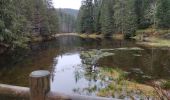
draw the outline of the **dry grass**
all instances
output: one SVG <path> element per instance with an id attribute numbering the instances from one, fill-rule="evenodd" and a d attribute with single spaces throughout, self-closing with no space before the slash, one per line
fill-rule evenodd
<path id="1" fill-rule="evenodd" d="M 122 40 L 124 39 L 124 35 L 122 34 L 113 34 L 112 37 L 113 39 L 117 39 Z"/>
<path id="2" fill-rule="evenodd" d="M 143 30 L 139 30 L 136 32 L 136 36 L 134 37 L 133 38 L 140 41 L 138 44 L 146 46 L 161 47 L 170 47 L 170 40 L 169 40 L 162 38 L 160 38 L 168 33 L 170 33 L 170 28 L 169 30 L 157 29 L 148 28 L 148 29 Z M 144 41 L 146 42 L 143 42 Z"/>
<path id="3" fill-rule="evenodd" d="M 90 38 L 94 39 L 98 38 L 102 38 L 106 37 L 102 34 L 92 33 L 94 34 L 87 34 L 83 33 L 85 34 L 75 33 L 59 33 L 52 36 L 54 37 L 67 36 L 71 36 L 69 35 L 74 36 L 78 36 L 82 38 Z M 122 39 L 120 40 L 124 39 L 124 35 L 122 34 L 112 34 L 114 35 L 110 36 L 111 38 L 116 39 Z"/>
<path id="4" fill-rule="evenodd" d="M 79 34 L 80 37 L 85 38 L 93 38 L 94 39 L 99 38 L 103 38 L 105 36 L 98 34 L 100 35 L 93 33 L 95 34 Z"/>
<path id="5" fill-rule="evenodd" d="M 136 90 L 138 90 L 145 94 L 147 96 L 151 95 L 154 96 L 156 95 L 156 92 L 154 88 L 148 85 L 136 83 L 134 82 L 127 81 L 126 84 L 127 82 L 127 90 L 131 91 Z"/>
<path id="6" fill-rule="evenodd" d="M 113 81 L 113 82 L 110 83 L 109 86 L 108 86 L 105 88 L 99 91 L 97 94 L 99 96 L 107 97 L 114 96 L 114 93 L 118 93 L 120 94 L 123 92 L 121 91 L 126 91 L 126 94 L 127 92 L 130 96 L 132 92 L 136 91 L 140 91 L 140 94 L 145 96 L 148 97 L 153 97 L 157 98 L 157 93 L 153 87 L 148 85 L 138 83 L 126 80 L 125 77 L 125 76 L 124 72 L 118 69 L 106 69 L 101 72 L 102 74 L 107 76 L 112 77 Z"/>
<path id="7" fill-rule="evenodd" d="M 139 42 L 138 44 L 146 46 L 159 47 L 170 47 L 170 40 L 163 39 L 155 37 L 150 37 L 146 40 L 149 40 L 149 42 Z"/>
<path id="8" fill-rule="evenodd" d="M 157 36 L 167 34 L 165 33 L 170 33 L 170 29 L 157 29 L 150 28 L 142 30 L 137 30 L 136 35 L 143 34 L 143 33 L 146 34 L 153 36 Z"/>
<path id="9" fill-rule="evenodd" d="M 111 96 L 115 93 L 113 92 L 120 92 L 120 94 L 123 90 L 122 91 L 123 87 L 126 87 L 126 91 L 127 93 L 131 93 L 133 91 L 140 91 L 141 95 L 150 96 L 152 96 L 157 97 L 157 93 L 155 89 L 152 87 L 148 85 L 137 83 L 125 80 L 123 80 L 119 83 L 121 84 L 116 84 L 116 85 L 113 83 L 112 83 L 106 88 L 100 91 L 99 91 L 97 95 L 99 96 L 103 96 L 103 97 L 107 96 Z"/>

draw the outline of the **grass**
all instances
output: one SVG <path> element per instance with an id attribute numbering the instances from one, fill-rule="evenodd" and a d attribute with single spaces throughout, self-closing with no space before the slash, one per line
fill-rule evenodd
<path id="1" fill-rule="evenodd" d="M 117 39 L 122 40 L 124 39 L 124 35 L 122 34 L 113 34 L 112 37 L 113 39 Z"/>
<path id="2" fill-rule="evenodd" d="M 170 47 L 170 40 L 158 38 L 156 37 L 150 37 L 146 40 L 148 40 L 148 42 L 138 42 L 138 44 L 146 46 L 159 47 Z"/>
<path id="3" fill-rule="evenodd" d="M 163 35 L 167 33 L 170 33 L 170 29 L 158 29 L 149 28 L 145 29 L 137 30 L 136 35 L 143 34 L 144 33 L 150 35 L 155 35 L 153 36 L 157 35 L 160 36 L 158 35 Z"/>
<path id="4" fill-rule="evenodd" d="M 170 80 L 169 80 L 165 82 L 160 86 L 164 89 L 170 89 Z"/>
<path id="5" fill-rule="evenodd" d="M 102 34 L 92 33 L 94 34 L 79 34 L 80 37 L 85 38 L 93 38 L 94 39 L 98 38 L 102 38 L 106 37 Z M 115 39 L 121 40 L 124 39 L 124 35 L 122 34 L 112 34 L 114 35 L 110 36 L 110 38 Z"/>
<path id="6" fill-rule="evenodd" d="M 53 39 L 54 38 L 62 36 L 78 36 L 82 38 L 90 38 L 94 39 L 101 38 L 101 39 L 105 37 L 103 34 L 94 33 L 90 34 L 83 33 L 85 34 L 77 33 L 60 33 L 52 35 Z M 124 39 L 124 35 L 122 34 L 114 34 L 111 36 L 109 37 L 115 39 L 120 39 L 120 40 Z M 34 40 L 37 41 L 42 39 L 36 39 L 38 40 Z"/>
<path id="7" fill-rule="evenodd" d="M 170 33 L 170 29 L 164 30 L 166 29 L 157 29 L 147 28 L 149 29 L 139 30 L 136 32 L 136 36 L 134 37 L 133 38 L 139 41 L 138 44 L 146 46 L 159 47 L 170 47 L 170 40 L 163 38 L 162 37 L 166 35 L 168 33 Z"/>
<path id="8" fill-rule="evenodd" d="M 93 33 L 95 34 L 79 34 L 80 37 L 85 38 L 93 38 L 94 39 L 99 38 L 103 38 L 104 36 L 100 34 L 97 34 Z"/>
<path id="9" fill-rule="evenodd" d="M 102 74 L 107 76 L 112 77 L 113 81 L 105 88 L 100 90 L 97 94 L 98 96 L 109 97 L 114 97 L 115 93 L 121 94 L 121 96 L 123 91 L 127 93 L 127 95 L 133 96 L 133 92 L 134 93 L 138 91 L 140 91 L 140 94 L 137 95 L 149 97 L 155 97 L 156 99 L 157 95 L 156 92 L 154 88 L 148 85 L 137 83 L 132 81 L 126 80 L 126 76 L 125 72 L 121 71 L 123 70 L 118 69 L 114 68 L 116 69 L 110 68 L 103 68 L 101 72 Z"/>

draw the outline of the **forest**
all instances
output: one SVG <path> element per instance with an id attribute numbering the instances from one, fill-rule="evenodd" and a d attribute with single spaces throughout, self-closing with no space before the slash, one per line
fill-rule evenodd
<path id="1" fill-rule="evenodd" d="M 113 100 L 117 99 L 134 100 L 170 100 L 170 15 L 170 0 L 75 0 L 71 1 L 65 0 L 0 0 L 0 100 L 29 100 L 30 98 L 33 100 L 45 100 L 44 98 L 50 100 L 56 98 L 60 98 L 64 100 Z"/>
<path id="2" fill-rule="evenodd" d="M 94 33 L 98 33 L 103 34 L 107 36 L 109 36 L 113 34 L 123 34 L 127 37 L 135 36 L 136 30 L 149 28 L 158 29 L 169 29 L 170 27 L 170 1 L 168 0 L 82 0 L 82 5 L 79 12 L 77 22 L 77 31 L 81 33 L 89 33 L 87 34 Z"/>
<path id="3" fill-rule="evenodd" d="M 15 48 L 16 47 L 25 47 L 25 46 L 28 42 L 33 40 L 34 37 L 38 37 L 47 38 L 52 35 L 58 33 L 63 32 L 61 33 L 66 32 L 75 31 L 75 29 L 73 29 L 75 25 L 75 15 L 68 14 L 64 12 L 60 11 L 53 6 L 52 0 L 21 0 L 19 3 L 18 0 L 1 0 L 0 3 L 0 8 L 1 6 L 0 13 L 0 46 L 5 47 Z M 69 24 L 68 26 L 61 26 L 64 24 Z M 60 28 L 64 27 L 64 29 Z"/>
<path id="4" fill-rule="evenodd" d="M 122 34 L 128 38 L 136 35 L 137 30 L 150 28 L 155 29 L 170 29 L 170 0 L 82 0 L 82 4 L 80 9 L 78 15 L 65 13 L 64 10 L 59 9 L 55 9 L 53 5 L 52 0 L 28 0 L 19 2 L 19 4 L 17 0 L 1 0 L 0 3 L 1 8 L 0 11 L 0 45 L 7 47 L 23 46 L 35 36 L 41 36 L 46 39 L 47 37 L 57 33 L 72 33 L 70 32 L 87 33 L 89 34 L 94 33 L 101 34 L 105 36 L 111 36 L 114 34 Z"/>

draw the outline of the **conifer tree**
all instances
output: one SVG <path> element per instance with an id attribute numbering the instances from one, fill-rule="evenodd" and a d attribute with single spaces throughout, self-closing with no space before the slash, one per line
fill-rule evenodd
<path id="1" fill-rule="evenodd" d="M 157 9 L 157 12 L 158 24 L 160 28 L 170 28 L 170 1 L 168 0 L 160 0 L 158 1 L 159 5 Z"/>
<path id="2" fill-rule="evenodd" d="M 83 2 L 82 0 L 82 5 L 79 12 L 78 23 L 78 28 L 79 32 L 86 33 L 93 33 L 94 31 L 94 23 L 93 8 L 93 1 L 91 0 L 84 0 Z"/>
<path id="3" fill-rule="evenodd" d="M 113 16 L 114 12 L 113 7 L 114 1 L 112 0 L 104 0 L 102 1 L 101 12 L 100 20 L 101 26 L 101 33 L 105 34 L 106 35 L 110 35 L 114 33 L 114 21 Z"/>

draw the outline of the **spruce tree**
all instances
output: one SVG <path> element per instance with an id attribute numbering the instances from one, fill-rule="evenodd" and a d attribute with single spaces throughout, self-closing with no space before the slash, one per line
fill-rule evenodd
<path id="1" fill-rule="evenodd" d="M 18 0 L 1 0 L 0 3 L 1 8 L 0 11 L 0 42 L 8 44 L 12 47 L 16 46 L 22 46 L 22 44 L 25 44 L 28 39 L 28 37 L 31 37 L 35 31 L 40 34 L 37 35 L 47 36 L 51 34 L 50 33 L 55 32 L 56 34 L 58 27 L 57 29 L 58 26 L 57 12 L 52 9 L 52 4 L 51 0 L 22 0 L 18 2 Z"/>
<path id="2" fill-rule="evenodd" d="M 91 0 L 84 0 L 83 2 L 82 0 L 82 5 L 79 12 L 78 23 L 78 27 L 77 27 L 79 32 L 84 33 L 93 33 L 94 31 L 94 22 L 93 9 L 94 5 L 93 7 L 93 1 Z"/>
<path id="3" fill-rule="evenodd" d="M 170 28 L 170 0 L 160 0 L 158 1 L 159 5 L 157 9 L 157 12 L 158 24 L 160 28 Z"/>
<path id="4" fill-rule="evenodd" d="M 114 21 L 113 16 L 114 12 L 113 7 L 114 1 L 112 0 L 104 0 L 102 1 L 101 12 L 100 20 L 101 26 L 101 33 L 108 36 L 114 33 Z"/>
<path id="5" fill-rule="evenodd" d="M 94 31 L 97 33 L 101 33 L 101 27 L 100 20 L 101 10 L 101 6 L 102 0 L 94 0 L 94 12 L 93 10 L 94 14 L 93 12 L 94 16 L 93 14 L 94 18 Z"/>
<path id="6" fill-rule="evenodd" d="M 135 32 L 137 27 L 136 28 L 137 23 L 135 9 L 135 0 L 116 0 L 115 7 L 114 6 L 115 12 L 114 16 L 116 31 L 121 33 L 125 35 L 127 37 L 128 37 L 132 36 Z"/>

